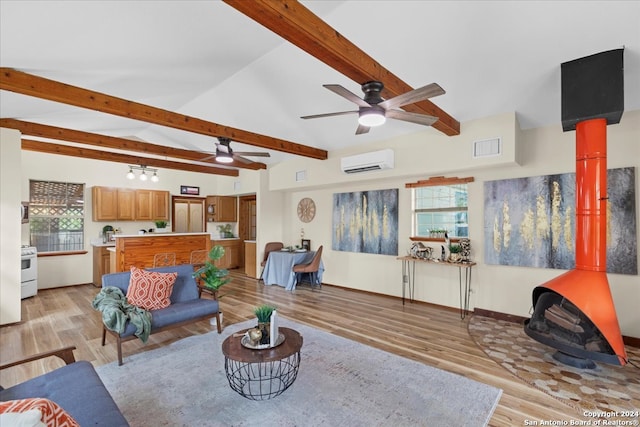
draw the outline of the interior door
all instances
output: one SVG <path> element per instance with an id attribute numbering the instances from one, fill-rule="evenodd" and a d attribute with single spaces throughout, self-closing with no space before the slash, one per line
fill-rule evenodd
<path id="1" fill-rule="evenodd" d="M 175 197 L 172 197 L 172 208 L 173 214 L 172 231 L 183 233 L 204 232 L 204 210 L 205 200 L 200 198 L 195 198 Z"/>

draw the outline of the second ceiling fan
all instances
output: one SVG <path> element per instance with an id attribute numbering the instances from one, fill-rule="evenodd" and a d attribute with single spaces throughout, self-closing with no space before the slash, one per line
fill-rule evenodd
<path id="1" fill-rule="evenodd" d="M 216 144 L 216 150 L 215 155 L 209 156 L 201 160 L 207 160 L 211 158 L 215 158 L 215 161 L 221 163 L 231 163 L 235 160 L 247 164 L 254 163 L 253 161 L 245 158 L 242 156 L 259 157 L 270 157 L 269 152 L 241 152 L 235 151 L 230 147 L 231 139 L 226 137 L 217 137 L 218 141 Z"/>
<path id="2" fill-rule="evenodd" d="M 358 127 L 356 131 L 356 135 L 367 133 L 371 127 L 378 126 L 384 123 L 387 118 L 405 121 L 427 126 L 430 126 L 437 121 L 437 117 L 403 111 L 396 108 L 421 101 L 446 93 L 438 84 L 433 83 L 386 100 L 381 97 L 381 93 L 384 87 L 383 83 L 376 81 L 371 81 L 361 85 L 364 93 L 364 98 L 359 97 L 340 85 L 334 84 L 322 85 L 326 88 L 359 106 L 358 110 L 302 116 L 301 119 L 310 119 L 358 113 Z"/>

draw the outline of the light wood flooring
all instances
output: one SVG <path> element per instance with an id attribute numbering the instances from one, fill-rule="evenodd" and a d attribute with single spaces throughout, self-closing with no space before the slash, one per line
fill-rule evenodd
<path id="1" fill-rule="evenodd" d="M 575 410 L 523 382 L 492 361 L 476 345 L 467 332 L 467 319 L 461 321 L 459 311 L 420 303 L 403 303 L 397 298 L 370 294 L 327 285 L 318 291 L 305 286 L 289 293 L 279 286 L 267 286 L 236 271 L 231 271 L 233 281 L 222 289 L 221 308 L 224 314 L 224 328 L 234 328 L 232 324 L 253 318 L 253 307 L 263 303 L 274 304 L 283 317 L 314 327 L 500 388 L 504 391 L 490 424 L 494 426 L 523 426 L 526 420 L 567 420 L 576 416 Z M 23 323 L 0 327 L 0 359 L 2 363 L 40 352 L 68 345 L 77 345 L 76 360 L 89 360 L 96 366 L 116 361 L 116 347 L 112 338 L 107 337 L 107 346 L 101 347 L 101 322 L 100 313 L 92 309 L 91 302 L 99 290 L 91 284 L 39 291 L 38 296 L 22 300 Z M 124 364 L 128 355 L 153 349 L 194 334 L 200 334 L 215 330 L 207 321 L 153 335 L 145 346 L 138 339 L 123 344 Z M 44 361 L 0 371 L 0 384 L 6 387 L 37 375 L 61 365 L 58 359 Z"/>

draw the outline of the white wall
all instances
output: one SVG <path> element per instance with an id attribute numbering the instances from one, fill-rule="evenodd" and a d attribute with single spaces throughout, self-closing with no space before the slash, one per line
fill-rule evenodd
<path id="1" fill-rule="evenodd" d="M 272 182 L 281 191 L 287 191 L 282 219 L 285 245 L 299 243 L 299 229 L 304 226 L 306 238 L 311 239 L 313 248 L 324 245 L 323 260 L 326 267 L 323 282 L 401 297 L 401 265 L 396 257 L 333 251 L 331 247 L 332 237 L 332 198 L 334 193 L 393 188 L 399 188 L 399 255 L 404 255 L 410 246 L 411 224 L 410 220 L 411 208 L 410 191 L 403 184 L 436 175 L 457 176 L 474 176 L 476 181 L 469 185 L 470 238 L 472 242 L 472 258 L 479 264 L 473 269 L 471 306 L 493 311 L 527 317 L 532 304 L 531 295 L 534 287 L 561 274 L 562 270 L 486 265 L 483 261 L 484 232 L 483 227 L 484 181 L 575 171 L 575 132 L 562 133 L 561 125 L 519 132 L 514 115 L 502 115 L 462 125 L 462 135 L 453 138 L 433 136 L 433 132 L 425 132 L 390 141 L 385 145 L 366 146 L 361 152 L 390 147 L 395 151 L 397 169 L 346 176 L 338 172 L 341 153 L 331 153 L 330 160 L 320 164 L 306 161 L 308 181 L 306 187 L 292 181 L 295 171 L 300 169 L 300 162 L 278 165 L 271 170 Z M 640 172 L 640 111 L 625 112 L 620 124 L 608 127 L 608 168 L 636 166 L 636 189 Z M 418 300 L 453 307 L 459 307 L 458 269 L 434 265 L 418 265 L 415 295 Z M 640 278 L 636 276 L 608 274 L 622 332 L 627 336 L 640 337 Z M 471 141 L 502 136 L 509 154 L 504 158 L 489 158 L 480 166 L 471 157 Z M 313 197 L 317 208 L 316 218 L 308 225 L 298 221 L 295 207 L 302 197 Z M 637 194 L 636 213 L 640 213 Z M 640 232 L 640 219 L 635 219 Z"/>
<path id="2" fill-rule="evenodd" d="M 21 218 L 20 214 L 21 190 L 18 184 L 21 168 L 20 149 L 21 151 L 20 132 L 13 130 L 0 128 L 0 264 L 0 325 L 21 321 L 20 284 L 20 228 Z"/>

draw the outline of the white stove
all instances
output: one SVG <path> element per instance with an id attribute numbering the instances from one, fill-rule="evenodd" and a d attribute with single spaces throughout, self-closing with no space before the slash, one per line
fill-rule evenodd
<path id="1" fill-rule="evenodd" d="M 37 280 L 37 248 L 30 246 L 21 246 L 21 299 L 37 295 L 37 289 L 38 291 Z"/>

